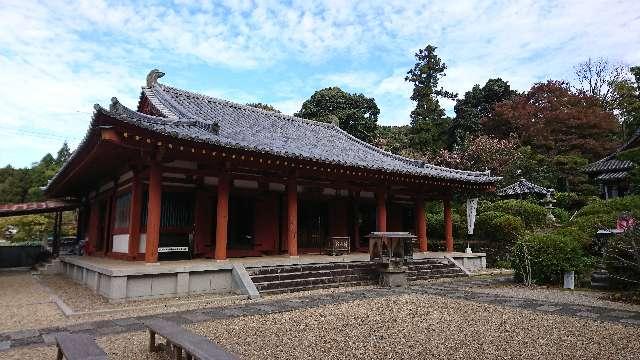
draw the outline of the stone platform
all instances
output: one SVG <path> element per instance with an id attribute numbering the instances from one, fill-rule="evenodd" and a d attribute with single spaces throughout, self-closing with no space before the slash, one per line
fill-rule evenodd
<path id="1" fill-rule="evenodd" d="M 296 257 L 282 256 L 272 256 L 237 258 L 221 261 L 202 259 L 171 261 L 164 261 L 154 264 L 120 260 L 102 257 L 76 256 L 64 256 L 60 258 L 60 271 L 77 282 L 85 285 L 111 301 L 120 301 L 132 299 L 156 298 L 210 293 L 219 294 L 244 294 L 252 298 L 259 297 L 258 292 L 245 268 L 252 268 L 312 264 L 325 264 L 369 261 L 369 255 L 365 253 L 352 253 L 340 256 L 318 255 L 303 255 Z M 485 254 L 481 253 L 472 254 L 427 252 L 414 254 L 414 259 L 454 259 L 458 266 L 470 265 L 468 271 L 474 271 L 485 267 Z"/>

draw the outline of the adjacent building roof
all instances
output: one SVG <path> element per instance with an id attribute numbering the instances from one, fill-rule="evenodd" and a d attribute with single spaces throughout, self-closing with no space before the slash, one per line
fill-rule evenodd
<path id="1" fill-rule="evenodd" d="M 527 195 L 533 194 L 537 194 L 546 195 L 554 191 L 553 189 L 549 189 L 539 186 L 528 181 L 524 179 L 520 179 L 520 180 L 513 184 L 501 189 L 497 190 L 497 195 L 502 196 Z"/>
<path id="2" fill-rule="evenodd" d="M 53 212 L 73 210 L 79 207 L 79 203 L 75 201 L 70 201 L 64 200 L 55 199 L 39 202 L 20 203 L 10 204 L 0 204 L 0 217 L 4 217 L 13 216 Z"/>
<path id="3" fill-rule="evenodd" d="M 603 173 L 596 177 L 596 180 L 603 181 L 616 180 L 620 180 L 625 178 L 628 177 L 628 172 L 624 171 L 620 172 L 607 172 Z"/>
<path id="4" fill-rule="evenodd" d="M 629 161 L 625 161 L 616 159 L 611 156 L 602 159 L 588 165 L 583 170 L 588 173 L 594 173 L 611 172 L 629 170 L 635 166 L 633 162 Z"/>

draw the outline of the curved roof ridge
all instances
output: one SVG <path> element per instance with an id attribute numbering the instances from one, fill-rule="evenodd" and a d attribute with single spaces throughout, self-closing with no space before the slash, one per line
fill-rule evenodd
<path id="1" fill-rule="evenodd" d="M 371 150 L 380 154 L 408 164 L 416 167 L 432 169 L 438 171 L 445 171 L 472 176 L 487 176 L 486 172 L 471 171 L 455 169 L 431 164 L 421 160 L 410 158 L 389 152 L 355 137 L 334 124 L 321 122 L 302 118 L 290 115 L 265 110 L 219 98 L 163 84 L 157 83 L 153 87 L 158 87 L 161 92 L 165 88 L 179 92 L 185 93 L 194 97 L 213 101 L 223 105 L 232 106 L 244 110 L 281 118 L 290 121 L 299 121 L 333 130 L 337 133 Z M 173 105 L 185 112 L 181 105 L 175 104 L 169 99 L 164 99 L 172 102 Z M 153 88 L 146 88 L 152 91 Z"/>
<path id="2" fill-rule="evenodd" d="M 163 87 L 176 91 L 185 93 L 189 95 L 210 100 L 225 105 L 239 108 L 240 109 L 282 118 L 286 120 L 295 121 L 300 121 L 315 125 L 329 128 L 336 127 L 335 125 L 318 121 L 298 117 L 291 115 L 270 111 L 269 111 L 254 107 L 215 97 L 208 95 L 186 90 L 163 84 L 157 83 L 156 85 L 162 90 Z"/>

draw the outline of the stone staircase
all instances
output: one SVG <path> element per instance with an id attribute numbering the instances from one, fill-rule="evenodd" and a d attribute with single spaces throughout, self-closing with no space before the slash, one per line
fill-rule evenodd
<path id="1" fill-rule="evenodd" d="M 410 281 L 427 280 L 465 276 L 465 272 L 459 268 L 454 264 L 445 258 L 446 259 L 415 259 L 408 264 L 407 280 Z"/>
<path id="2" fill-rule="evenodd" d="M 372 285 L 377 283 L 377 274 L 375 264 L 370 262 L 347 262 L 343 263 L 332 263 L 287 265 L 263 267 L 247 267 L 246 269 L 259 292 L 263 294 L 270 294 L 310 290 L 350 286 Z"/>
<path id="3" fill-rule="evenodd" d="M 374 285 L 378 284 L 378 273 L 374 262 L 361 262 L 329 263 L 313 264 L 284 265 L 261 267 L 245 267 L 248 273 L 260 294 L 270 294 L 351 286 Z M 414 260 L 408 264 L 407 280 L 411 281 L 458 277 L 466 275 L 463 271 L 447 259 L 422 259 Z"/>
<path id="4" fill-rule="evenodd" d="M 32 271 L 32 275 L 53 275 L 59 273 L 61 268 L 61 263 L 59 259 L 51 259 L 47 262 L 43 262 L 36 265 L 34 271 Z"/>

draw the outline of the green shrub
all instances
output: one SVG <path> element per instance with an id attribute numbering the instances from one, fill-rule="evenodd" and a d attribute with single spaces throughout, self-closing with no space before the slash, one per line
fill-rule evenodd
<path id="1" fill-rule="evenodd" d="M 568 211 L 575 211 L 579 209 L 587 204 L 587 198 L 579 195 L 579 194 L 571 192 L 559 192 L 554 194 L 555 204 L 556 207 L 564 209 Z"/>
<path id="2" fill-rule="evenodd" d="M 593 262 L 592 258 L 586 253 L 577 231 L 573 236 L 566 232 L 556 232 L 544 234 L 531 234 L 522 238 L 514 245 L 511 256 L 511 262 L 516 280 L 527 283 L 546 284 L 559 284 L 565 271 L 575 271 L 578 276 L 587 271 Z"/>
<path id="3" fill-rule="evenodd" d="M 526 227 L 530 229 L 546 225 L 548 211 L 543 207 L 524 200 L 502 200 L 485 207 L 486 211 L 500 212 L 520 218 Z"/>
<path id="4" fill-rule="evenodd" d="M 575 217 L 581 217 L 594 215 L 613 214 L 617 217 L 621 212 L 630 212 L 635 218 L 640 218 L 640 196 L 627 196 L 608 200 L 603 200 L 593 201 L 578 211 Z"/>
<path id="5" fill-rule="evenodd" d="M 508 244 L 513 244 L 525 231 L 525 227 L 523 221 L 518 217 L 505 213 L 493 211 L 483 212 L 477 216 L 474 231 L 479 239 L 491 241 L 502 242 Z"/>
<path id="6" fill-rule="evenodd" d="M 559 224 L 564 224 L 568 222 L 570 218 L 570 215 L 568 211 L 564 209 L 560 208 L 555 208 L 551 209 L 551 212 L 554 217 Z"/>

